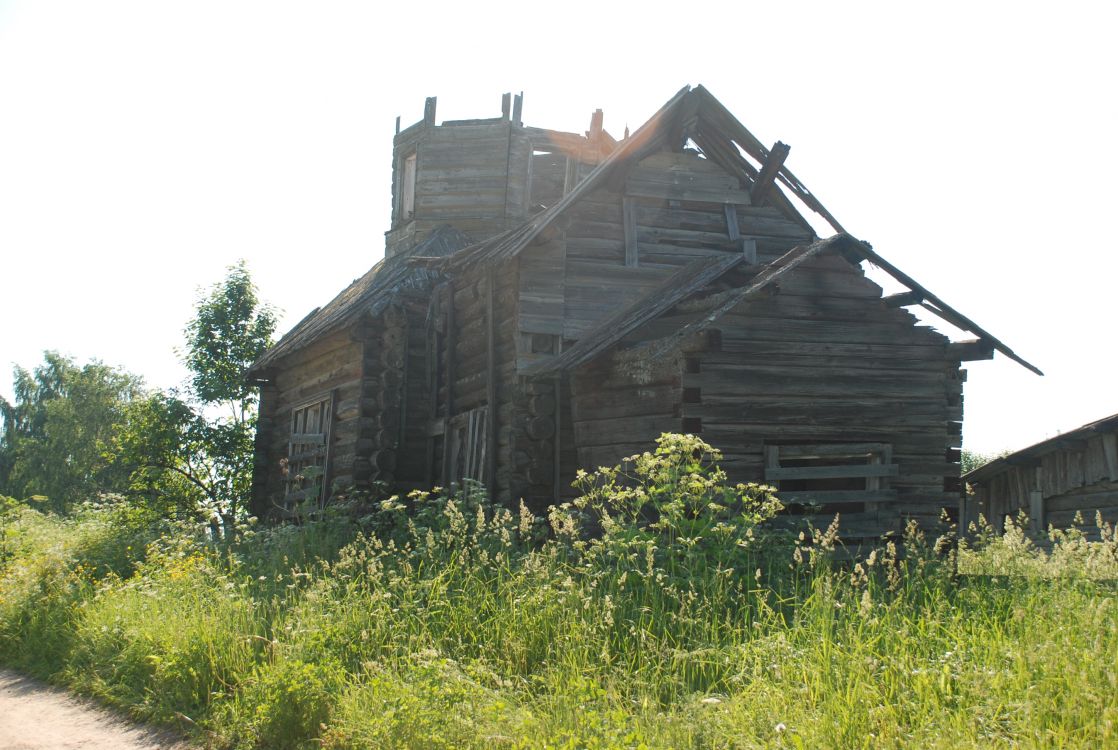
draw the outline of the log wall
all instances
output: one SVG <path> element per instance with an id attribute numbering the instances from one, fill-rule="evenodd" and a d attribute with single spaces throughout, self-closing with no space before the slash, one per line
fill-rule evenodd
<path id="1" fill-rule="evenodd" d="M 718 321 L 718 346 L 694 354 L 686 364 L 682 413 L 687 424 L 726 454 L 726 465 L 732 476 L 751 481 L 765 480 L 764 446 L 785 444 L 888 443 L 898 473 L 887 482 L 897 497 L 845 523 L 846 536 L 875 536 L 885 530 L 900 529 L 909 517 L 929 528 L 937 522 L 943 507 L 955 512 L 958 506 L 963 379 L 958 362 L 946 355 L 947 338 L 917 323 L 912 315 L 879 302 L 880 290 L 863 276 L 860 270 L 837 257 L 815 258 L 781 283 L 780 292 L 758 301 L 744 303 Z"/>
<path id="2" fill-rule="evenodd" d="M 362 388 L 364 343 L 353 339 L 348 331 L 340 331 L 296 352 L 277 365 L 275 377 L 263 388 L 257 439 L 253 492 L 253 511 L 261 515 L 284 509 L 284 484 L 279 461 L 288 454 L 292 410 L 304 404 L 332 396 L 333 404 L 327 459 L 326 482 L 345 486 L 355 481 L 357 444 L 363 421 Z"/>
<path id="3" fill-rule="evenodd" d="M 888 504 L 870 505 L 847 525 L 847 535 L 870 536 L 900 528 L 909 517 L 928 527 L 938 521 L 942 507 L 958 512 L 963 371 L 946 350 L 947 338 L 919 324 L 911 314 L 881 303 L 881 289 L 845 259 L 818 257 L 781 281 L 778 293 L 744 303 L 717 322 L 717 334 L 655 364 L 623 356 L 606 356 L 579 369 L 571 380 L 573 426 L 579 466 L 606 465 L 647 448 L 663 430 L 695 432 L 725 453 L 727 470 L 738 481 L 764 481 L 766 445 L 863 442 L 890 445 L 898 476 L 888 478 Z M 572 209 L 566 233 L 521 255 L 521 358 L 525 364 L 547 357 L 546 347 L 532 345 L 540 334 L 557 334 L 554 316 L 563 300 L 563 339 L 576 341 L 609 315 L 642 296 L 678 268 L 700 256 L 728 252 L 755 253 L 756 263 L 767 263 L 812 238 L 810 232 L 769 206 L 752 206 L 749 196 L 714 164 L 693 155 L 660 153 L 643 161 L 614 192 L 603 188 Z M 664 315 L 629 338 L 646 341 L 668 335 L 692 317 Z"/>
<path id="4" fill-rule="evenodd" d="M 557 198 L 584 177 L 602 156 L 601 147 L 584 136 L 523 126 L 504 118 L 451 123 L 439 126 L 422 122 L 395 136 L 393 160 L 393 227 L 386 235 L 386 258 L 423 241 L 437 227 L 448 223 L 479 242 L 523 221 L 539 208 L 533 201 L 533 185 L 536 181 L 535 197 Z M 401 169 L 405 157 L 416 154 L 416 179 L 413 215 L 406 217 L 399 215 Z M 533 153 L 553 153 L 551 159 L 533 159 Z"/>

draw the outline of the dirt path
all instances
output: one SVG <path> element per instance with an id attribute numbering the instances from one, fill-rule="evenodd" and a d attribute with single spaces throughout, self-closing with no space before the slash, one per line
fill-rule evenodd
<path id="1" fill-rule="evenodd" d="M 0 750 L 189 750 L 189 746 L 173 735 L 141 726 L 64 691 L 6 670 L 0 670 Z"/>

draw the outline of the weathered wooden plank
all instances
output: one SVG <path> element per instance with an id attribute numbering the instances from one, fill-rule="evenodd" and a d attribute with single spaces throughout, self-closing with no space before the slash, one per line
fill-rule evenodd
<path id="1" fill-rule="evenodd" d="M 778 491 L 778 497 L 783 503 L 812 504 L 822 505 L 837 503 L 855 503 L 888 502 L 895 501 L 899 494 L 894 490 L 849 490 L 815 491 Z"/>
<path id="2" fill-rule="evenodd" d="M 1118 481 L 1118 434 L 1112 433 L 1101 436 L 1108 473 L 1111 481 Z"/>
<path id="3" fill-rule="evenodd" d="M 626 197 L 623 201 L 623 212 L 625 255 L 625 266 L 635 267 L 639 264 L 638 247 L 638 230 L 632 200 Z"/>
<path id="4" fill-rule="evenodd" d="M 649 438 L 654 438 L 664 432 L 678 432 L 680 428 L 679 421 L 669 413 L 661 415 L 625 417 L 597 420 L 576 420 L 574 424 L 575 439 L 578 446 L 593 446 L 618 445 L 639 446 L 641 450 L 647 450 L 650 444 Z"/>
<path id="5" fill-rule="evenodd" d="M 813 466 L 793 467 L 765 468 L 765 479 L 774 481 L 798 479 L 885 477 L 898 475 L 898 466 L 893 464 L 863 465 Z"/>
<path id="6" fill-rule="evenodd" d="M 875 443 L 840 443 L 805 445 L 795 445 L 779 446 L 779 456 L 784 459 L 835 457 L 854 457 L 881 453 L 890 447 L 887 443 L 873 442 Z"/>
<path id="7" fill-rule="evenodd" d="M 790 150 L 789 146 L 781 142 L 777 141 L 769 152 L 763 164 L 761 169 L 750 190 L 750 199 L 753 204 L 763 204 L 771 191 L 778 174 L 782 168 Z"/>

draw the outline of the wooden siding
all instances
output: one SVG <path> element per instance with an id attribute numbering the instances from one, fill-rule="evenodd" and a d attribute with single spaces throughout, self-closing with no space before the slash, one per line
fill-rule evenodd
<path id="1" fill-rule="evenodd" d="M 1020 511 L 1032 516 L 1033 531 L 1040 531 L 1050 526 L 1063 529 L 1071 526 L 1077 512 L 1082 515 L 1088 535 L 1096 535 L 1095 516 L 1098 511 L 1106 522 L 1118 525 L 1118 434 L 1106 433 L 1073 440 L 1039 456 L 1022 459 L 1019 465 L 1008 466 L 974 487 L 975 494 L 968 499 L 967 521 L 974 521 L 980 513 L 997 528 L 1002 529 L 1006 516 L 1015 517 Z"/>

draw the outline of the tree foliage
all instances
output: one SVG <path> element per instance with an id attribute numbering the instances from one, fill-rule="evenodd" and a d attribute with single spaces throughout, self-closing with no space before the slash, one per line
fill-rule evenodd
<path id="1" fill-rule="evenodd" d="M 113 445 L 115 460 L 129 468 L 130 490 L 156 504 L 218 516 L 228 528 L 242 511 L 250 489 L 257 399 L 254 387 L 245 379 L 245 369 L 269 347 L 276 321 L 272 308 L 261 303 L 243 260 L 228 268 L 226 277 L 198 297 L 195 315 L 185 329 L 186 342 L 182 357 L 191 374 L 184 392 L 155 393 L 130 405 Z"/>
<path id="2" fill-rule="evenodd" d="M 43 363 L 32 372 L 17 366 L 13 374 L 14 402 L 0 398 L 0 415 L 4 419 L 0 437 L 0 493 L 20 497 L 35 495 L 47 496 L 53 508 L 60 511 L 75 503 L 103 493 L 121 491 L 127 484 L 128 472 L 103 456 L 105 447 L 130 404 L 143 394 L 140 377 L 95 361 L 79 366 L 70 358 L 53 351 L 46 351 Z"/>
<path id="3" fill-rule="evenodd" d="M 1010 450 L 1004 450 L 1000 452 L 990 453 L 984 453 L 963 449 L 961 452 L 961 473 L 965 474 L 984 465 L 1004 456 L 1009 455 Z"/>
<path id="4" fill-rule="evenodd" d="M 198 299 L 195 315 L 186 328 L 186 348 L 182 359 L 191 373 L 190 386 L 192 395 L 204 405 L 225 404 L 231 406 L 236 419 L 243 419 L 256 401 L 255 389 L 244 377 L 245 370 L 268 349 L 276 324 L 276 317 L 272 307 L 261 303 L 244 261 L 228 267 L 226 277 Z"/>

